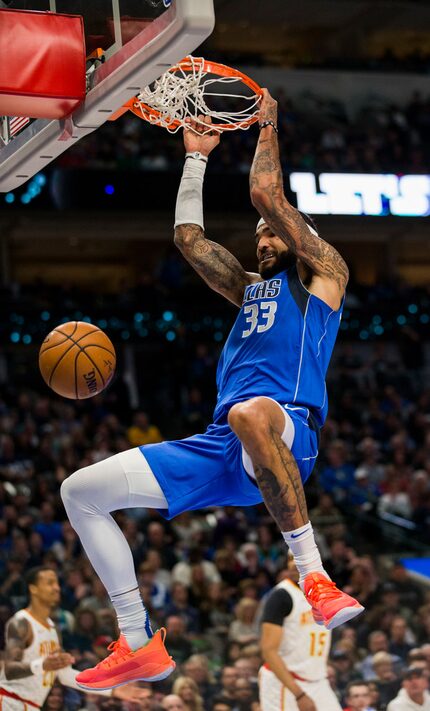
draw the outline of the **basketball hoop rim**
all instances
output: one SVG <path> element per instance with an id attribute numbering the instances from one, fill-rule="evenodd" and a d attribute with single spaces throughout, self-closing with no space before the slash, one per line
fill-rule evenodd
<path id="1" fill-rule="evenodd" d="M 207 73 L 218 75 L 221 77 L 238 78 L 258 96 L 262 96 L 263 92 L 262 88 L 252 79 L 247 75 L 241 71 L 224 64 L 207 60 L 201 57 L 186 57 L 179 62 L 168 69 L 167 73 L 175 73 L 179 71 L 194 71 L 196 67 Z M 137 116 L 155 125 L 160 117 L 160 111 L 149 106 L 142 101 L 136 101 L 136 96 L 124 106 Z M 240 129 L 245 129 L 258 120 L 258 116 L 255 115 L 245 120 L 232 123 L 224 123 L 216 124 L 215 130 L 220 132 L 228 130 Z M 174 119 L 169 126 L 169 130 L 176 129 L 183 125 L 178 119 Z"/>

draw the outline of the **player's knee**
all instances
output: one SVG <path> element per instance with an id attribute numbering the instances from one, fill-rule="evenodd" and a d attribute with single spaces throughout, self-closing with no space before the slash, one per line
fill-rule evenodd
<path id="1" fill-rule="evenodd" d="M 233 405 L 228 414 L 228 423 L 232 430 L 241 438 L 245 435 L 250 435 L 254 434 L 255 436 L 269 425 L 269 415 L 266 407 L 265 398 L 256 397 L 246 401 Z"/>
<path id="2" fill-rule="evenodd" d="M 60 493 L 66 512 L 88 499 L 88 495 L 85 489 L 84 483 L 89 477 L 88 471 L 91 467 L 86 467 L 75 472 L 66 479 L 63 482 L 60 489 Z"/>

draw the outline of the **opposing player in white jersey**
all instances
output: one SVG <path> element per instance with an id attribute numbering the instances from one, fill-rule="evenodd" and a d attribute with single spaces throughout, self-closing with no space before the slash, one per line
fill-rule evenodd
<path id="1" fill-rule="evenodd" d="M 62 650 L 59 634 L 50 615 L 60 602 L 60 587 L 56 572 L 46 566 L 30 570 L 27 578 L 30 601 L 28 607 L 17 612 L 7 623 L 5 662 L 0 674 L 0 711 L 31 711 L 42 707 L 56 679 L 65 685 L 80 690 L 74 679 L 79 671 L 72 668 L 73 657 Z M 114 696 L 120 699 L 139 702 L 144 690 L 128 685 L 111 691 L 97 692 L 105 696 Z"/>
<path id="2" fill-rule="evenodd" d="M 291 556 L 288 565 L 288 576 L 273 589 L 266 599 L 262 613 L 261 646 L 264 663 L 259 672 L 260 703 L 262 711 L 341 711 L 341 707 L 327 679 L 327 662 L 331 641 L 331 631 L 318 625 L 313 618 L 312 609 L 298 585 L 299 574 Z"/>

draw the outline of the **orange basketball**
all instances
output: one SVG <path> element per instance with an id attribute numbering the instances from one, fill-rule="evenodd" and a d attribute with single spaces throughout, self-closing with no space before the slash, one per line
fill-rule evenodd
<path id="1" fill-rule="evenodd" d="M 116 367 L 116 354 L 112 343 L 105 333 L 96 326 L 86 322 L 72 321 L 56 327 L 49 333 L 43 342 L 39 353 L 39 367 L 46 384 L 58 394 L 64 397 L 74 399 L 86 399 L 99 393 L 108 385 L 112 378 Z"/>

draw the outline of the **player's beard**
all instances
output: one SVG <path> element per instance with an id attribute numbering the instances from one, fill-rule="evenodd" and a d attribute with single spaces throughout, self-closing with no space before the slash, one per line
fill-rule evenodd
<path id="1" fill-rule="evenodd" d="M 269 279 L 283 271 L 288 270 L 291 266 L 295 264 L 297 260 L 296 255 L 289 251 L 279 253 L 270 267 L 268 263 L 266 266 L 264 262 L 259 265 L 259 272 L 260 276 L 264 279 Z"/>

